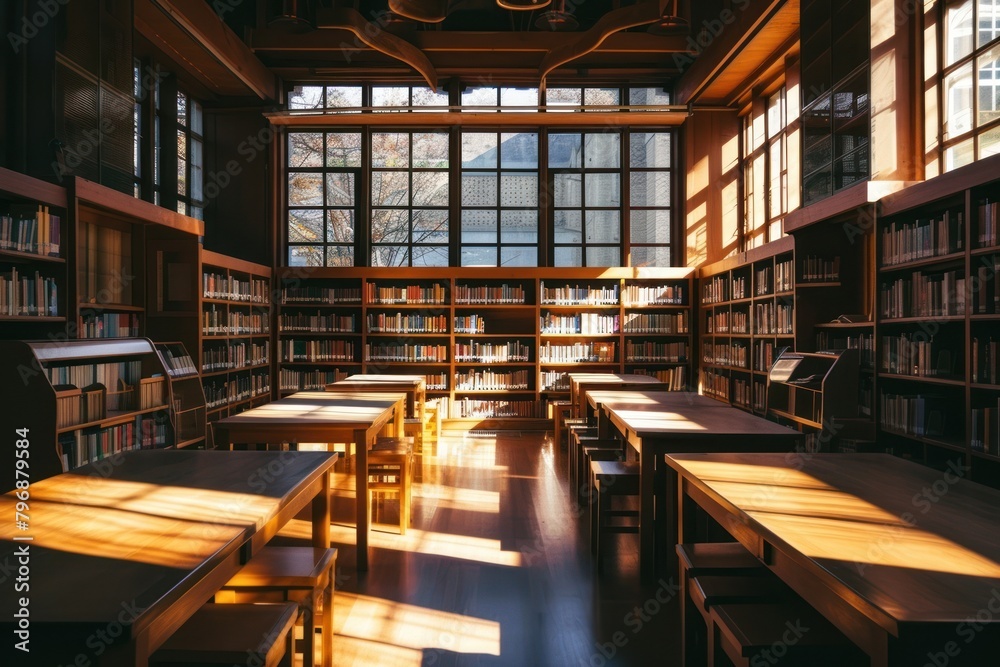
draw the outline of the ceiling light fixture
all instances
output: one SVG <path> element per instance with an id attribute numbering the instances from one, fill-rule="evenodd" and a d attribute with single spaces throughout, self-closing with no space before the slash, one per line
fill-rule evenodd
<path id="1" fill-rule="evenodd" d="M 544 13 L 535 21 L 535 27 L 541 30 L 547 30 L 555 32 L 568 32 L 576 30 L 579 26 L 579 23 L 572 13 L 565 11 L 565 0 L 559 0 L 555 9 Z"/>
<path id="2" fill-rule="evenodd" d="M 646 31 L 650 34 L 661 36 L 669 36 L 683 34 L 688 34 L 690 27 L 690 23 L 688 19 L 684 18 L 679 15 L 679 8 L 680 0 L 673 0 L 672 7 L 665 7 L 659 20 L 649 25 Z"/>
<path id="3" fill-rule="evenodd" d="M 514 11 L 532 11 L 546 7 L 551 4 L 551 0 L 496 0 L 498 6 L 502 8 Z"/>

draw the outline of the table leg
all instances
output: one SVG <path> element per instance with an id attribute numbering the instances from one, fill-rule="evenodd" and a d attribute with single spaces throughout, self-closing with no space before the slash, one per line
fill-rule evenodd
<path id="1" fill-rule="evenodd" d="M 654 521 L 654 507 L 655 463 L 653 453 L 642 447 L 640 442 L 638 447 L 640 463 L 640 498 L 639 521 L 640 549 L 640 575 L 643 580 L 651 580 L 655 574 L 655 544 Z"/>
<path id="2" fill-rule="evenodd" d="M 394 435 L 397 437 L 402 437 L 406 434 L 404 432 L 405 410 L 405 401 L 396 404 L 393 415 L 394 421 Z"/>
<path id="3" fill-rule="evenodd" d="M 319 492 L 312 500 L 312 542 L 314 547 L 323 548 L 330 548 L 330 529 L 331 513 L 330 494 L 331 490 L 330 483 L 330 472 L 322 475 L 322 484 Z"/>
<path id="4" fill-rule="evenodd" d="M 369 438 L 367 430 L 359 429 L 354 433 L 354 441 L 356 452 L 356 513 L 357 533 L 356 537 L 357 555 L 357 570 L 360 572 L 368 570 L 369 503 L 368 466 L 368 456 Z"/>

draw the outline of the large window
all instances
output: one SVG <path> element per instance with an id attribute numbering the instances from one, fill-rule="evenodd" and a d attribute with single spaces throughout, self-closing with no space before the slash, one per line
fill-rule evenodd
<path id="1" fill-rule="evenodd" d="M 783 86 L 775 92 L 757 101 L 743 118 L 742 156 L 743 184 L 743 249 L 755 247 L 781 237 L 783 220 L 788 211 L 788 159 L 786 90 Z"/>
<path id="2" fill-rule="evenodd" d="M 945 169 L 949 170 L 1000 152 L 1000 0 L 962 0 L 947 3 L 943 25 L 944 63 L 942 74 L 942 141 Z"/>
<path id="3" fill-rule="evenodd" d="M 670 266 L 672 180 L 672 134 L 668 132 L 632 132 L 628 135 L 629 147 L 629 206 L 630 266 Z"/>
<path id="4" fill-rule="evenodd" d="M 203 160 L 204 146 L 202 109 L 200 104 L 183 93 L 178 91 L 177 98 L 177 169 L 178 199 L 177 208 L 178 212 L 199 219 L 203 218 L 204 203 L 203 190 Z"/>

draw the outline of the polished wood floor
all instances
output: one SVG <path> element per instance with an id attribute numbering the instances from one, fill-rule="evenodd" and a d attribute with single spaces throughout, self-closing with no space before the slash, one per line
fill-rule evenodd
<path id="1" fill-rule="evenodd" d="M 678 599 L 670 576 L 645 587 L 638 582 L 637 535 L 619 535 L 602 574 L 597 574 L 590 554 L 587 508 L 570 502 L 564 454 L 545 433 L 516 433 L 494 437 L 449 436 L 446 431 L 434 455 L 424 455 L 413 491 L 413 525 L 402 537 L 395 526 L 380 526 L 372 533 L 370 571 L 359 577 L 355 567 L 354 530 L 347 522 L 353 514 L 353 477 L 338 472 L 334 494 L 335 518 L 343 518 L 345 525 L 333 525 L 333 538 L 339 548 L 334 664 L 339 665 L 507 665 L 529 666 L 679 665 Z M 285 532 L 284 539 L 307 538 L 309 528 L 305 522 Z M 396 502 L 385 502 L 381 518 L 395 522 Z"/>

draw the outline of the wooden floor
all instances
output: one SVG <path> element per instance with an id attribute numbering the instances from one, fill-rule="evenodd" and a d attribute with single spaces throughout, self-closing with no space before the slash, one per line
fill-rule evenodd
<path id="1" fill-rule="evenodd" d="M 339 552 L 335 616 L 335 665 L 507 665 L 530 666 L 679 665 L 679 609 L 674 576 L 643 587 L 638 581 L 638 535 L 619 535 L 602 574 L 597 575 L 590 555 L 587 508 L 571 502 L 567 487 L 565 454 L 545 433 L 515 433 L 494 437 L 449 436 L 447 431 L 434 456 L 425 456 L 413 492 L 413 526 L 401 537 L 395 526 L 380 526 L 372 533 L 370 571 L 359 577 L 355 567 L 354 528 L 346 523 L 353 514 L 353 476 L 338 472 L 334 494 L 335 523 L 332 533 Z M 296 522 L 279 539 L 308 541 L 308 522 Z M 383 506 L 383 518 L 394 521 L 395 501 Z"/>

